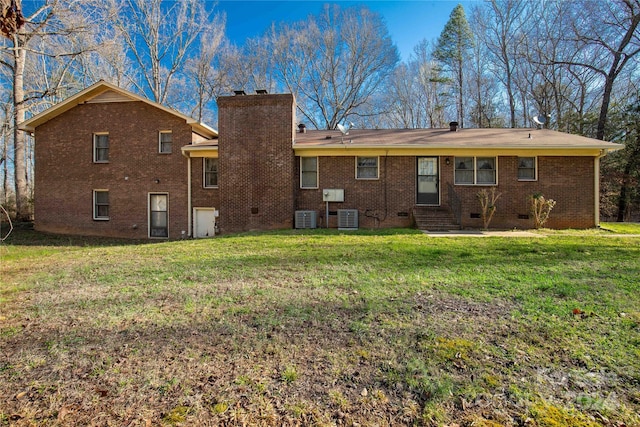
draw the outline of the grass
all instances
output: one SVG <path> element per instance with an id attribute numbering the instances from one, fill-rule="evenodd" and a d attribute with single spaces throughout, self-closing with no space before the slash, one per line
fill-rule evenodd
<path id="1" fill-rule="evenodd" d="M 606 222 L 601 224 L 601 229 L 612 232 L 622 234 L 640 234 L 640 223 L 626 223 L 610 222 Z"/>
<path id="2" fill-rule="evenodd" d="M 21 230 L 0 246 L 0 425 L 447 425 L 528 425 L 539 426 L 640 425 L 640 237 L 614 237 L 611 232 L 548 233 L 545 238 L 430 238 L 416 231 L 403 229 L 349 233 L 321 230 L 311 232 L 289 231 L 220 237 L 214 239 L 153 243 L 52 236 Z M 635 228 L 613 231 L 636 234 Z"/>

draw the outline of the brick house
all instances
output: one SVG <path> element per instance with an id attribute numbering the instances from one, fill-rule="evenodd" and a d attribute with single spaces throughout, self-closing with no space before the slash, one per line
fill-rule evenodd
<path id="1" fill-rule="evenodd" d="M 35 228 L 44 232 L 138 238 L 179 238 L 187 234 L 189 201 L 186 181 L 188 165 L 181 153 L 181 147 L 217 137 L 216 131 L 166 107 L 101 81 L 60 103 L 22 123 L 20 128 L 35 134 L 35 168 L 34 207 Z"/>
<path id="2" fill-rule="evenodd" d="M 24 122 L 20 129 L 33 133 L 36 139 L 35 229 L 49 232 L 147 238 L 208 237 L 219 231 L 226 233 L 251 230 L 317 226 L 346 228 L 405 227 L 415 225 L 430 229 L 481 228 L 478 190 L 494 188 L 502 194 L 491 227 L 496 228 L 531 228 L 534 222 L 529 216 L 529 195 L 539 193 L 558 202 L 547 225 L 554 228 L 588 228 L 598 225 L 599 159 L 621 145 L 548 130 L 524 129 L 481 129 L 351 130 L 345 136 L 341 131 L 309 130 L 296 122 L 294 97 L 289 94 L 265 94 L 227 96 L 218 98 L 219 124 L 218 131 L 167 108 L 105 82 L 99 82 L 67 100 Z"/>

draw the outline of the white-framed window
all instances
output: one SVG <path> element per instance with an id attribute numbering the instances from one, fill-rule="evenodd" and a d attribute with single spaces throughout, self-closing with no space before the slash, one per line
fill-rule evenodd
<path id="1" fill-rule="evenodd" d="M 204 172 L 203 181 L 203 188 L 214 188 L 218 187 L 218 158 L 203 158 L 203 174 Z"/>
<path id="2" fill-rule="evenodd" d="M 93 190 L 93 220 L 109 220 L 109 194 L 108 190 Z"/>
<path id="3" fill-rule="evenodd" d="M 537 181 L 537 157 L 518 157 L 518 181 Z"/>
<path id="4" fill-rule="evenodd" d="M 373 157 L 357 156 L 356 159 L 356 179 L 378 179 L 379 175 L 379 157 Z"/>
<path id="5" fill-rule="evenodd" d="M 300 187 L 304 189 L 318 189 L 318 157 L 300 157 Z"/>
<path id="6" fill-rule="evenodd" d="M 454 181 L 456 185 L 497 185 L 497 157 L 454 157 L 455 172 Z"/>
<path id="7" fill-rule="evenodd" d="M 168 238 L 168 193 L 149 193 L 149 238 Z"/>
<path id="8" fill-rule="evenodd" d="M 168 154 L 172 153 L 172 131 L 159 131 L 159 153 Z"/>
<path id="9" fill-rule="evenodd" d="M 94 163 L 107 163 L 109 160 L 109 133 L 93 133 L 93 159 Z"/>

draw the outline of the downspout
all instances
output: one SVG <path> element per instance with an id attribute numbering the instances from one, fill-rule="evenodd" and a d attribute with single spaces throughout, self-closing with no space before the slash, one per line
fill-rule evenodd
<path id="1" fill-rule="evenodd" d="M 187 220 L 188 224 L 187 225 L 188 229 L 187 234 L 188 237 L 192 237 L 192 208 L 191 169 L 191 161 L 190 152 L 186 151 L 184 146 L 182 150 L 182 155 L 187 158 L 187 210 L 188 208 L 187 216 Z"/>
<path id="2" fill-rule="evenodd" d="M 192 237 L 192 201 L 191 168 L 191 158 L 190 155 L 187 159 L 188 163 L 187 164 L 187 169 L 188 177 L 187 181 L 188 185 L 187 190 L 188 218 L 188 234 L 187 232 L 188 237 Z"/>
<path id="3" fill-rule="evenodd" d="M 600 187 L 600 159 L 607 154 L 605 149 L 602 149 L 599 155 L 595 157 L 594 162 L 594 213 L 595 227 L 600 228 L 600 211 L 599 207 Z"/>

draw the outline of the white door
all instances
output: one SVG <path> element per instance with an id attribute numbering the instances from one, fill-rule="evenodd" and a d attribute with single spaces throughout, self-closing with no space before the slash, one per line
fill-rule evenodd
<path id="1" fill-rule="evenodd" d="M 213 237 L 215 234 L 215 214 L 216 212 L 214 208 L 194 208 L 194 237 L 197 238 Z"/>

